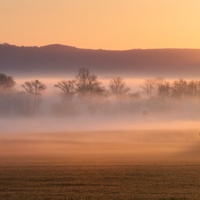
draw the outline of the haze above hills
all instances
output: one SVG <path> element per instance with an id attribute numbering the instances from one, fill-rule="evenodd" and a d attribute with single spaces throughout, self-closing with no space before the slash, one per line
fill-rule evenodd
<path id="1" fill-rule="evenodd" d="M 107 75 L 120 75 L 134 77 L 162 76 L 163 77 L 177 77 L 200 78 L 200 49 L 145 49 L 147 50 L 137 49 L 120 51 L 114 50 L 100 50 L 84 49 L 56 44 L 38 47 L 28 47 L 5 44 L 0 44 L 0 72 L 6 73 L 12 75 L 24 75 L 29 76 L 29 75 L 52 76 L 57 76 L 65 74 L 74 74 L 82 67 L 90 69 L 92 72 Z"/>

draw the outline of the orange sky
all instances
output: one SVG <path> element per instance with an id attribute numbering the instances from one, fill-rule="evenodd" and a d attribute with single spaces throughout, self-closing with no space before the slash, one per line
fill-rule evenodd
<path id="1" fill-rule="evenodd" d="M 86 48 L 101 49 L 121 49 L 144 48 L 200 48 L 200 0 L 0 0 L 0 43 L 4 42 L 19 45 L 43 45 L 57 43 Z"/>

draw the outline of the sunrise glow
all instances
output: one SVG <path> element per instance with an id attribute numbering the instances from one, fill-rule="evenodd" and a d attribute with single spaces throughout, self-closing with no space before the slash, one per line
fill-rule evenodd
<path id="1" fill-rule="evenodd" d="M 99 0 L 95 1 L 87 0 L 75 0 L 71 1 L 59 0 L 29 0 L 25 1 L 5 0 L 1 0 L 0 13 L 1 37 L 1 43 L 5 42 L 17 45 L 34 46 L 38 46 L 57 43 L 84 48 L 100 49 L 122 49 L 145 48 L 200 48 L 200 28 L 199 24 L 200 14 L 199 10 L 200 4 L 199 0 L 143 0 L 108 0 Z"/>

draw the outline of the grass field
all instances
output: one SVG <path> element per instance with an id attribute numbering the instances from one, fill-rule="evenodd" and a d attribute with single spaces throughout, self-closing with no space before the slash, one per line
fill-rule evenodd
<path id="1" fill-rule="evenodd" d="M 121 131 L 87 132 L 60 133 L 54 134 L 0 134 L 0 200 L 49 200 L 53 199 L 64 200 L 109 200 L 107 199 L 120 200 L 124 199 L 131 200 L 200 200 L 200 190 L 199 133 L 194 130 L 152 130 L 138 131 Z"/>
<path id="2" fill-rule="evenodd" d="M 136 165 L 127 166 L 123 165 L 119 166 L 107 165 L 79 165 L 77 166 L 21 166 L 16 167 L 12 166 L 5 166 L 0 168 L 0 199 L 4 200 L 31 200 L 36 199 L 41 200 L 45 199 L 76 200 L 86 199 L 91 200 L 106 199 L 121 200 L 123 199 L 132 200 L 200 200 L 200 166 L 168 165 Z"/>

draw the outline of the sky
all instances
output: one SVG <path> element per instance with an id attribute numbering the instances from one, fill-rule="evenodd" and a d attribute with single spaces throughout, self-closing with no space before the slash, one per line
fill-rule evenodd
<path id="1" fill-rule="evenodd" d="M 140 48 L 144 49 L 157 48 L 200 48 L 200 10 L 200 0 L 0 0 L 0 43 L 5 43 L 28 46 L 41 46 L 49 44 L 63 44 L 82 48 L 120 50 Z"/>

